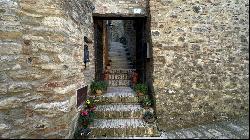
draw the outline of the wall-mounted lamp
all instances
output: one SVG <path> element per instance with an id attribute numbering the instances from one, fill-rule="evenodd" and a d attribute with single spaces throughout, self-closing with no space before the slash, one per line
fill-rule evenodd
<path id="1" fill-rule="evenodd" d="M 92 43 L 92 42 L 88 37 L 84 36 L 84 42 L 88 43 Z"/>
<path id="2" fill-rule="evenodd" d="M 90 62 L 89 57 L 89 53 L 88 46 L 86 45 L 84 45 L 84 57 L 85 69 L 86 67 L 86 63 L 89 62 Z"/>

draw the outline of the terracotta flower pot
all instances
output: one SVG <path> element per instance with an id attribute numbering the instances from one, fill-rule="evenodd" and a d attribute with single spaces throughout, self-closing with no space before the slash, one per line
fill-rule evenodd
<path id="1" fill-rule="evenodd" d="M 107 67 L 107 70 L 110 70 L 111 68 L 111 66 L 109 64 Z"/>
<path id="2" fill-rule="evenodd" d="M 102 94 L 102 90 L 96 90 L 96 95 L 99 96 Z"/>
<path id="3" fill-rule="evenodd" d="M 104 75 L 104 80 L 109 80 L 109 75 L 110 74 L 106 73 Z"/>
<path id="4" fill-rule="evenodd" d="M 144 94 L 140 92 L 137 92 L 137 96 L 143 96 Z"/>

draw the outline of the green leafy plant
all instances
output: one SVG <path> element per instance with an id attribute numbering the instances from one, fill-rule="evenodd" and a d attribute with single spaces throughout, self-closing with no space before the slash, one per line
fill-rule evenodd
<path id="1" fill-rule="evenodd" d="M 142 98 L 141 103 L 142 101 L 142 106 L 145 107 L 150 107 L 152 104 L 152 100 L 148 97 L 150 96 L 146 95 Z"/>
<path id="2" fill-rule="evenodd" d="M 153 123 L 155 121 L 155 117 L 153 113 L 149 111 L 147 111 L 143 114 L 143 118 L 146 122 L 151 123 Z"/>
<path id="3" fill-rule="evenodd" d="M 134 88 L 134 89 L 137 94 L 140 93 L 144 95 L 146 95 L 148 91 L 148 88 L 146 84 L 144 84 L 138 83 L 140 84 L 136 84 Z"/>
<path id="4" fill-rule="evenodd" d="M 90 86 L 91 92 L 94 93 L 97 91 L 95 90 L 99 90 L 103 91 L 107 90 L 108 84 L 104 81 L 93 81 Z"/>

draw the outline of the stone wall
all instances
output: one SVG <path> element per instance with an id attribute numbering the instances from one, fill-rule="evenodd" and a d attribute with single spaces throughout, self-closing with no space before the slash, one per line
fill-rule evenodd
<path id="1" fill-rule="evenodd" d="M 188 127 L 206 122 L 245 115 L 249 113 L 249 47 L 248 49 L 249 41 L 249 3 L 247 0 L 241 1 L 235 0 L 231 1 L 223 0 L 180 0 L 150 0 L 151 28 L 153 57 L 154 59 L 153 81 L 154 91 L 156 95 L 156 108 L 158 120 L 158 127 L 163 130 L 174 129 L 180 127 Z"/>
<path id="2" fill-rule="evenodd" d="M 124 37 L 124 29 L 123 22 L 125 21 L 121 20 L 112 20 L 110 21 L 113 26 L 112 27 L 110 30 L 111 34 L 110 40 L 114 42 L 120 42 L 120 38 L 123 37 Z"/>
<path id="3" fill-rule="evenodd" d="M 89 85 L 94 76 L 94 62 L 93 45 L 89 43 L 90 55 L 90 62 L 85 70 L 83 62 L 83 55 L 84 35 L 93 40 L 93 30 L 91 14 L 93 7 L 90 2 L 86 1 L 67 0 L 63 1 L 59 0 L 0 0 L 0 94 L 0 138 L 62 138 L 69 137 L 73 130 L 77 116 L 76 103 L 76 90 L 82 86 Z"/>
<path id="4" fill-rule="evenodd" d="M 90 53 L 90 61 L 85 69 L 83 62 L 83 48 L 86 43 L 84 43 L 84 35 L 93 41 L 94 37 L 92 12 L 102 14 L 113 13 L 127 15 L 136 13 L 141 15 L 145 14 L 145 0 L 123 0 L 119 1 L 111 0 L 96 0 L 92 1 L 86 0 L 62 0 L 0 0 L 0 66 L 1 64 L 0 74 L 0 138 L 68 138 L 72 137 L 75 125 L 78 115 L 76 108 L 76 97 L 75 93 L 77 89 L 83 86 L 89 85 L 94 78 L 95 74 L 94 57 L 94 46 L 92 43 L 88 44 Z"/>
<path id="5" fill-rule="evenodd" d="M 127 16 L 137 14 L 142 15 L 146 15 L 146 12 L 147 0 L 93 0 L 93 3 L 95 7 L 95 9 L 93 12 L 93 13 L 100 14 L 108 14 L 121 15 L 125 15 Z"/>

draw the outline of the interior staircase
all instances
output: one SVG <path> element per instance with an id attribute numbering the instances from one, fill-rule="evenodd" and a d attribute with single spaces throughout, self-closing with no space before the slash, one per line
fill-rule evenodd
<path id="1" fill-rule="evenodd" d="M 146 110 L 141 107 L 135 94 L 133 90 L 129 87 L 129 83 L 126 85 L 119 85 L 114 86 L 110 85 L 107 90 L 106 94 L 96 97 L 99 101 L 95 110 L 96 114 L 96 118 L 92 126 L 90 127 L 92 131 L 90 138 L 108 138 L 117 137 L 115 138 L 124 137 L 143 137 L 158 136 L 157 129 L 155 124 L 148 124 L 142 119 L 143 115 Z M 122 69 L 130 69 L 131 67 L 127 59 L 127 55 L 126 50 L 121 43 L 116 42 L 112 42 L 109 53 L 111 61 L 111 70 Z M 111 82 L 116 79 L 109 79 Z"/>

